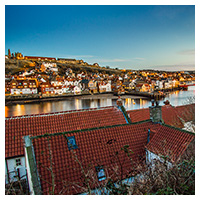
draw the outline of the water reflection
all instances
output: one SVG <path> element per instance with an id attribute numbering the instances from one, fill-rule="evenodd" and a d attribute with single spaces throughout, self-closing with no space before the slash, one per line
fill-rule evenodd
<path id="1" fill-rule="evenodd" d="M 113 99 L 112 96 L 107 97 L 109 98 L 102 97 L 95 99 L 90 98 L 86 99 L 76 98 L 72 98 L 61 101 L 47 102 L 36 103 L 20 105 L 19 104 L 10 106 L 5 106 L 5 117 L 13 116 L 17 116 L 31 114 L 47 113 L 52 112 L 57 112 L 61 111 L 74 110 L 92 108 L 96 108 L 110 106 L 116 106 L 116 100 L 118 99 Z M 188 91 L 177 91 L 168 95 L 165 99 L 165 100 L 169 100 L 171 104 L 175 106 L 184 104 L 186 101 L 188 97 L 194 96 L 195 92 L 195 88 L 193 85 L 191 88 L 190 86 Z M 123 99 L 123 104 L 127 110 L 137 109 L 142 108 L 146 108 L 150 106 L 150 101 L 142 98 L 139 99 L 133 96 L 132 97 L 128 96 L 127 98 Z M 163 105 L 164 100 L 160 100 L 160 105 Z"/>

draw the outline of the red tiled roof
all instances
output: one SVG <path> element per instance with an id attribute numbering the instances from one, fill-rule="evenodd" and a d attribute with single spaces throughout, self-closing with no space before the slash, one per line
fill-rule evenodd
<path id="1" fill-rule="evenodd" d="M 150 117 L 149 108 L 145 108 L 141 109 L 131 110 L 127 111 L 127 112 L 130 116 L 132 122 L 137 122 L 150 119 Z"/>
<path id="2" fill-rule="evenodd" d="M 195 104 L 191 104 L 187 105 L 174 107 L 170 106 L 163 106 L 162 109 L 162 115 L 163 119 L 166 124 L 180 128 L 183 128 L 184 126 L 184 124 L 181 119 L 182 119 L 186 122 L 194 120 L 195 112 Z"/>
<path id="3" fill-rule="evenodd" d="M 49 150 L 51 150 L 52 154 L 53 171 L 55 179 L 55 194 L 76 194 L 86 192 L 82 188 L 87 188 L 84 184 L 84 177 L 79 164 L 76 160 L 76 155 L 86 174 L 88 174 L 88 178 L 91 188 L 96 187 L 104 182 L 98 182 L 97 176 L 95 170 L 95 166 L 103 166 L 108 180 L 109 176 L 113 181 L 133 175 L 133 167 L 137 168 L 139 163 L 143 163 L 145 156 L 145 146 L 147 142 L 148 129 L 152 130 L 150 136 L 162 125 L 158 124 L 153 124 L 151 121 L 146 122 L 135 124 L 118 126 L 107 128 L 96 129 L 79 132 L 71 132 L 66 134 L 66 137 L 75 136 L 76 142 L 78 149 L 68 150 L 68 147 L 66 139 L 63 135 L 56 135 L 47 137 L 36 138 L 32 139 L 33 143 L 37 166 L 40 178 L 43 194 L 48 194 L 52 181 L 51 174 L 48 169 L 50 165 L 50 157 Z M 130 153 L 130 158 L 122 149 L 125 145 L 129 145 L 129 149 L 134 153 Z M 123 167 L 123 174 L 121 178 L 120 162 Z M 50 143 L 50 149 L 48 148 Z"/>
<path id="4" fill-rule="evenodd" d="M 114 107 L 106 107 L 108 108 L 98 109 L 82 110 L 70 112 L 69 111 L 57 113 L 53 113 L 36 115 L 31 115 L 16 117 L 12 117 L 6 118 L 5 123 L 5 158 L 12 157 L 24 154 L 22 137 L 26 135 L 31 135 L 35 136 L 38 135 L 42 135 L 46 133 L 52 134 L 53 133 L 63 132 L 82 129 L 92 128 L 97 127 L 114 125 L 119 124 L 125 124 L 126 122 L 121 111 Z"/>
<path id="5" fill-rule="evenodd" d="M 184 126 L 181 120 L 182 119 L 186 122 L 194 120 L 195 106 L 195 104 L 191 104 L 187 105 L 173 107 L 171 106 L 162 106 L 162 118 L 165 124 L 166 124 L 177 127 L 178 128 L 183 128 Z M 145 120 L 150 119 L 150 117 L 149 108 L 142 108 L 144 109 L 130 110 L 126 112 L 130 115 L 130 117 L 132 122 L 137 122 Z"/>
<path id="6" fill-rule="evenodd" d="M 150 151 L 158 155 L 160 154 L 164 156 L 168 156 L 171 161 L 177 161 L 180 156 L 181 156 L 188 146 L 194 139 L 194 135 L 188 132 L 182 131 L 176 128 L 173 128 L 167 125 L 163 125 L 154 135 L 150 141 L 147 145 L 146 148 Z"/>

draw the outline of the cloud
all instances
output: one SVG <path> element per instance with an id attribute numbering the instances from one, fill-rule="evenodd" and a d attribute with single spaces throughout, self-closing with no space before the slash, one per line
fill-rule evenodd
<path id="1" fill-rule="evenodd" d="M 144 58 L 137 57 L 132 59 L 137 60 L 141 61 L 146 60 L 145 58 Z"/>
<path id="2" fill-rule="evenodd" d="M 195 50 L 193 49 L 189 50 L 187 50 L 179 51 L 178 54 L 181 55 L 195 55 Z"/>
<path id="3" fill-rule="evenodd" d="M 180 65 L 174 64 L 176 65 L 163 65 L 155 66 L 151 66 L 151 69 L 159 70 L 168 71 L 174 71 L 189 70 L 195 70 L 195 65 L 193 64 L 184 65 Z"/>

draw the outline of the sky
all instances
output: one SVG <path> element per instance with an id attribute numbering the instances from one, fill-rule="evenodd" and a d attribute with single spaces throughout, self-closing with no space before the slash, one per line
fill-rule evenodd
<path id="1" fill-rule="evenodd" d="M 62 5 L 43 5 L 5 5 L 5 54 L 6 56 L 9 48 L 13 52 L 20 52 L 26 56 L 43 56 L 61 58 L 69 58 L 82 59 L 90 64 L 97 63 L 101 66 L 110 66 L 111 68 L 128 69 L 136 70 L 141 69 L 178 70 L 195 70 L 195 6 L 193 5 L 134 5 L 113 5 L 109 6 L 95 5 L 84 5 L 80 6 Z"/>

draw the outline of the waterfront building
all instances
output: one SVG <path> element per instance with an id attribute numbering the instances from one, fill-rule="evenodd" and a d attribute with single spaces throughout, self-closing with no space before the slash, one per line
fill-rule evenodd
<path id="1" fill-rule="evenodd" d="M 53 86 L 54 90 L 54 94 L 62 95 L 63 94 L 63 90 L 62 86 Z"/>
<path id="2" fill-rule="evenodd" d="M 88 83 L 88 87 L 90 91 L 90 92 L 95 93 L 97 93 L 97 82 L 93 80 L 90 80 Z"/>
<path id="3" fill-rule="evenodd" d="M 31 80 L 25 79 L 20 79 L 22 80 L 18 79 L 20 80 L 12 80 L 10 83 L 11 87 L 10 85 L 10 94 L 12 95 L 29 94 L 37 94 L 38 92 L 37 86 L 36 84 L 36 80 L 34 79 L 29 79 Z"/>
<path id="4" fill-rule="evenodd" d="M 51 85 L 49 82 L 42 82 L 39 87 L 40 87 L 41 93 L 44 94 L 49 94 L 52 89 L 50 88 L 53 88 L 54 91 L 53 85 L 52 87 Z"/>
<path id="5" fill-rule="evenodd" d="M 106 91 L 106 83 L 103 81 L 102 81 L 98 84 L 99 92 L 100 93 L 105 93 Z"/>
<path id="6" fill-rule="evenodd" d="M 75 86 L 73 89 L 74 96 L 75 95 L 81 94 L 82 91 L 80 87 L 79 86 Z"/>

